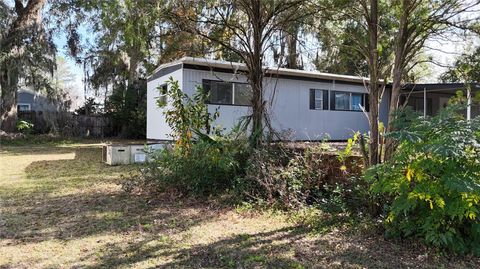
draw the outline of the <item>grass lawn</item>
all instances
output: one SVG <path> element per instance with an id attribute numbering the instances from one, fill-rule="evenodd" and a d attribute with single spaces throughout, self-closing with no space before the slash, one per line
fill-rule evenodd
<path id="1" fill-rule="evenodd" d="M 101 162 L 101 146 L 88 142 L 62 143 L 8 146 L 3 142 L 0 159 L 0 268 L 239 268 L 472 268 L 480 266 L 480 259 L 471 257 L 444 257 L 426 249 L 420 245 L 407 242 L 395 243 L 384 240 L 381 234 L 359 225 L 328 226 L 325 233 L 316 233 L 298 227 L 281 214 L 274 214 L 246 212 L 215 202 L 205 202 L 165 195 L 149 201 L 145 197 L 128 195 L 121 190 L 122 176 L 136 170 L 134 166 L 107 166 Z"/>

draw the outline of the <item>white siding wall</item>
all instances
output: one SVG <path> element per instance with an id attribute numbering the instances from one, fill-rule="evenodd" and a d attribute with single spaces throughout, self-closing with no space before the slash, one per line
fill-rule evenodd
<path id="1" fill-rule="evenodd" d="M 279 79 L 276 85 L 275 96 L 273 104 L 271 108 L 272 113 L 271 117 L 273 126 L 276 130 L 289 130 L 293 135 L 292 139 L 301 140 L 321 140 L 326 136 L 333 140 L 342 140 L 347 139 L 352 136 L 354 131 L 359 131 L 364 132 L 368 131 L 368 122 L 364 113 L 356 111 L 311 110 L 309 103 L 309 93 L 310 89 L 320 89 L 332 91 L 343 91 L 364 93 L 366 92 L 363 86 L 340 84 L 342 82 L 331 83 L 307 81 L 284 79 Z M 267 97 L 270 97 L 275 88 L 276 79 L 266 79 Z"/>
<path id="2" fill-rule="evenodd" d="M 156 102 L 156 98 L 160 95 L 157 87 L 163 84 L 171 77 L 178 81 L 181 89 L 183 89 L 183 75 L 182 68 L 171 73 L 148 82 L 147 85 L 147 139 L 158 140 L 169 140 L 173 139 L 168 135 L 171 133 L 171 129 L 166 122 L 163 113 L 163 109 L 157 107 Z"/>
<path id="3" fill-rule="evenodd" d="M 297 140 L 320 140 L 326 136 L 333 140 L 344 140 L 350 138 L 354 131 L 368 132 L 369 127 L 366 115 L 361 112 L 351 111 L 309 110 L 309 89 L 319 89 L 366 93 L 364 86 L 343 84 L 339 81 L 335 83 L 306 81 L 300 80 L 266 78 L 264 82 L 265 92 L 265 98 L 268 104 L 273 127 L 277 131 L 285 131 L 291 134 L 290 138 Z M 170 139 L 167 135 L 170 130 L 163 120 L 163 115 L 159 109 L 151 109 L 151 104 L 154 104 L 152 92 L 158 96 L 158 92 L 154 89 L 171 75 L 168 75 L 148 83 L 148 95 L 147 137 L 151 139 Z M 180 81 L 183 77 L 182 89 L 188 94 L 193 94 L 196 86 L 201 86 L 202 79 L 221 80 L 235 82 L 246 82 L 246 76 L 198 70 L 184 69 L 182 74 L 178 74 L 179 70 L 172 75 Z M 209 105 L 209 110 L 213 113 L 218 106 L 220 115 L 215 125 L 220 125 L 228 130 L 242 117 L 251 113 L 251 107 L 220 105 Z M 380 108 L 382 119 L 386 118 L 388 107 L 385 100 Z"/>
<path id="4" fill-rule="evenodd" d="M 232 82 L 247 82 L 246 76 L 241 75 L 237 75 L 222 73 L 214 73 L 207 71 L 194 70 L 188 69 L 184 69 L 184 91 L 188 94 L 192 94 L 195 92 L 196 86 L 202 86 L 202 79 L 213 80 L 220 80 Z M 217 108 L 219 109 L 220 116 L 214 124 L 214 125 L 227 130 L 231 129 L 242 117 L 251 114 L 251 108 L 244 106 L 218 105 L 209 105 L 208 107 L 210 113 L 214 113 Z"/>

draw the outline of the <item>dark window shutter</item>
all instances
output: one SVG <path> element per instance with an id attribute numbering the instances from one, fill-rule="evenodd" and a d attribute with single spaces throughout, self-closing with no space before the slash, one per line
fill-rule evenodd
<path id="1" fill-rule="evenodd" d="M 209 80 L 203 79 L 202 82 L 202 90 L 206 93 L 210 93 L 211 89 L 211 81 Z M 206 101 L 206 103 L 210 103 L 210 95 Z"/>
<path id="2" fill-rule="evenodd" d="M 366 113 L 367 112 L 369 112 L 370 108 L 369 94 L 366 94 L 364 95 L 365 99 L 365 105 L 364 105 Z"/>
<path id="3" fill-rule="evenodd" d="M 310 109 L 315 109 L 315 91 L 314 89 L 310 89 Z"/>
<path id="4" fill-rule="evenodd" d="M 335 106 L 335 93 L 333 90 L 330 95 L 330 110 L 334 110 L 336 109 Z"/>
<path id="5" fill-rule="evenodd" d="M 328 103 L 329 103 L 328 99 L 329 93 L 328 95 L 329 91 L 328 90 L 324 90 L 322 91 L 323 93 L 323 110 L 328 110 Z"/>

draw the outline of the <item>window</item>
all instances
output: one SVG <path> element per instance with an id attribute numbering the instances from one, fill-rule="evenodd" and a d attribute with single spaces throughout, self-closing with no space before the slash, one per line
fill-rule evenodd
<path id="1" fill-rule="evenodd" d="M 252 102 L 252 93 L 250 85 L 241 83 L 235 83 L 233 84 L 234 88 L 234 104 L 237 105 L 244 105 L 246 106 L 251 104 Z"/>
<path id="2" fill-rule="evenodd" d="M 334 110 L 353 111 L 362 111 L 363 107 L 368 113 L 369 109 L 368 98 L 368 94 L 355 93 L 351 92 L 343 92 L 335 91 L 331 96 L 331 102 L 330 109 Z"/>
<path id="3" fill-rule="evenodd" d="M 210 93 L 209 96 L 209 104 L 231 105 L 246 106 L 251 105 L 252 95 L 252 91 L 250 85 L 245 83 L 237 83 L 227 82 L 208 80 L 203 80 L 203 88 Z"/>
<path id="4" fill-rule="evenodd" d="M 158 104 L 161 104 L 163 106 L 167 104 L 167 94 L 168 88 L 167 84 L 162 84 L 162 85 L 158 87 L 159 91 L 160 91 L 160 95 L 157 99 Z"/>
<path id="5" fill-rule="evenodd" d="M 328 110 L 328 90 L 314 89 L 310 89 L 310 109 L 317 110 Z"/>
<path id="6" fill-rule="evenodd" d="M 215 82 L 217 83 L 211 83 L 210 94 L 209 99 L 210 103 L 221 104 L 233 104 L 233 84 L 229 83 L 219 82 Z"/>
<path id="7" fill-rule="evenodd" d="M 351 101 L 352 99 L 351 106 L 351 110 L 357 111 L 361 111 L 362 110 L 361 107 L 363 107 L 363 94 L 352 93 L 351 96 Z"/>
<path id="8" fill-rule="evenodd" d="M 18 103 L 17 106 L 17 111 L 21 111 L 19 112 L 26 111 L 31 111 L 31 105 L 26 103 Z"/>
<path id="9" fill-rule="evenodd" d="M 338 110 L 350 110 L 350 95 L 349 93 L 335 92 L 334 96 L 335 98 L 335 109 Z"/>

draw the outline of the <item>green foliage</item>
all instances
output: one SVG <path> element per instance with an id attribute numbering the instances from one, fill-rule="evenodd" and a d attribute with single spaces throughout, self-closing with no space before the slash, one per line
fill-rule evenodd
<path id="1" fill-rule="evenodd" d="M 441 79 L 445 82 L 475 83 L 480 83 L 480 47 L 478 47 L 469 54 L 463 55 L 457 58 L 453 66 L 448 69 L 443 75 L 442 73 Z"/>
<path id="2" fill-rule="evenodd" d="M 386 217 L 385 224 L 388 234 L 394 236 L 418 236 L 424 238 L 426 242 L 435 246 L 448 248 L 461 253 L 472 251 L 480 256 L 480 121 L 480 117 L 470 121 L 465 120 L 458 112 L 461 107 L 451 106 L 444 110 L 437 116 L 425 119 L 417 116 L 409 111 L 399 114 L 395 123 L 397 131 L 388 135 L 398 141 L 399 147 L 392 159 L 383 164 L 370 168 L 367 178 L 372 182 L 371 191 L 375 194 L 390 196 L 391 202 L 387 208 L 388 213 Z"/>
<path id="3" fill-rule="evenodd" d="M 21 120 L 17 122 L 16 127 L 17 130 L 24 134 L 28 134 L 32 133 L 34 125 L 33 124 L 29 122 L 24 120 Z"/>
<path id="4" fill-rule="evenodd" d="M 76 113 L 80 115 L 94 115 L 98 113 L 100 113 L 100 104 L 95 101 L 95 98 L 91 97 L 89 98 L 87 98 L 82 106 L 75 110 Z"/>
<path id="5" fill-rule="evenodd" d="M 346 170 L 345 161 L 348 160 L 346 159 L 352 155 L 352 151 L 355 146 L 356 146 L 358 142 L 360 137 L 360 133 L 358 132 L 357 132 L 352 136 L 354 137 L 350 138 L 347 140 L 347 144 L 344 150 L 339 152 L 337 157 L 338 159 L 342 164 L 341 170 L 344 171 Z"/>
<path id="6" fill-rule="evenodd" d="M 157 106 L 164 109 L 164 113 L 167 124 L 169 125 L 173 132 L 172 136 L 176 141 L 178 147 L 182 150 L 188 151 L 192 144 L 193 138 L 193 134 L 201 135 L 202 134 L 209 134 L 212 130 L 211 124 L 218 116 L 218 110 L 212 115 L 208 110 L 206 103 L 208 99 L 208 93 L 198 86 L 196 92 L 192 98 L 181 90 L 177 80 L 176 82 L 171 76 L 167 82 L 167 87 L 158 87 L 161 95 L 157 100 Z M 219 132 L 217 129 L 217 135 Z"/>
<path id="7" fill-rule="evenodd" d="M 146 103 L 147 89 L 145 81 L 140 81 L 135 86 L 127 87 L 123 84 L 116 84 L 112 94 L 108 99 L 106 103 L 106 115 L 110 120 L 113 134 L 120 134 L 120 136 L 127 138 L 145 138 L 146 134 L 146 113 L 147 107 Z"/>
<path id="8" fill-rule="evenodd" d="M 239 133 L 234 131 L 225 136 L 217 129 L 214 134 L 210 134 L 211 128 L 210 124 L 216 118 L 217 112 L 213 116 L 209 113 L 205 102 L 208 96 L 200 87 L 192 99 L 180 90 L 178 82 L 170 78 L 166 87 L 160 87 L 161 97 L 157 99 L 157 105 L 164 109 L 165 118 L 173 132 L 173 138 L 177 140 L 173 147 L 167 147 L 161 150 L 149 152 L 149 165 L 142 171 L 141 176 L 125 185 L 128 190 L 137 185 L 144 189 L 163 190 L 172 189 L 182 193 L 200 196 L 206 196 L 222 193 L 233 188 L 237 177 L 242 177 L 246 160 L 249 154 L 248 140 Z"/>
<path id="9" fill-rule="evenodd" d="M 150 186 L 154 189 L 159 190 L 173 189 L 181 193 L 199 196 L 206 196 L 220 194 L 233 188 L 236 178 L 242 176 L 244 169 L 245 161 L 249 153 L 248 142 L 244 139 L 232 139 L 229 137 L 216 137 L 215 142 L 202 140 L 194 143 L 189 147 L 188 154 L 178 146 L 173 148 L 167 148 L 153 153 L 149 156 L 152 160 L 143 176 L 144 185 Z"/>

